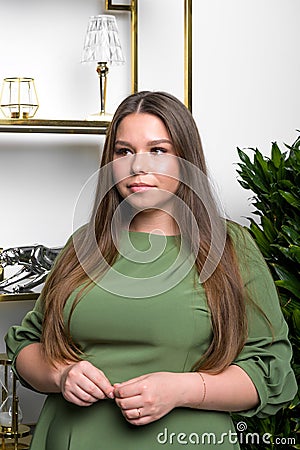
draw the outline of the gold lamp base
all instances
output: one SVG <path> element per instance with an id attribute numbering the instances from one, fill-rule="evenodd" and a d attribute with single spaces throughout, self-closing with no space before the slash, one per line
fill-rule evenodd
<path id="1" fill-rule="evenodd" d="M 93 113 L 95 114 L 90 114 L 86 119 L 86 120 L 93 121 L 110 122 L 111 122 L 113 116 L 112 114 L 104 113 Z"/>
<path id="2" fill-rule="evenodd" d="M 99 77 L 100 91 L 100 111 L 99 113 L 91 114 L 87 117 L 87 120 L 95 121 L 110 122 L 111 122 L 112 118 L 112 115 L 107 113 L 106 110 L 106 97 L 107 75 L 109 71 L 109 70 L 106 62 L 98 62 L 96 71 L 97 71 Z"/>

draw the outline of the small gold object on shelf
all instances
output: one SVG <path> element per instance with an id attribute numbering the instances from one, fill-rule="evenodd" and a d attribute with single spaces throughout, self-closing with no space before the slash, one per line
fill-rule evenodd
<path id="1" fill-rule="evenodd" d="M 0 99 L 0 107 L 5 117 L 9 119 L 28 119 L 34 117 L 39 107 L 38 99 L 35 86 L 34 79 L 26 77 L 21 78 L 15 77 L 10 78 L 4 78 L 2 88 Z"/>
<path id="2" fill-rule="evenodd" d="M 0 354 L 0 383 L 1 387 L 0 408 L 0 428 L 1 450 L 5 450 L 12 449 L 16 450 L 21 449 L 29 449 L 30 433 L 30 427 L 21 424 L 22 416 L 22 412 L 19 405 L 19 400 L 17 394 L 17 383 L 16 376 L 13 372 L 11 366 L 11 361 L 7 358 L 6 354 Z M 29 439 L 23 439 L 29 437 Z"/>

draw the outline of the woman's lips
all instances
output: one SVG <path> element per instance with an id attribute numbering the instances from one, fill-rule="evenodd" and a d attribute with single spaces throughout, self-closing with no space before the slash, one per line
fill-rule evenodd
<path id="1" fill-rule="evenodd" d="M 134 183 L 130 185 L 129 184 L 129 188 L 133 193 L 140 192 L 144 192 L 154 188 L 156 187 L 154 185 L 150 185 L 142 183 Z"/>

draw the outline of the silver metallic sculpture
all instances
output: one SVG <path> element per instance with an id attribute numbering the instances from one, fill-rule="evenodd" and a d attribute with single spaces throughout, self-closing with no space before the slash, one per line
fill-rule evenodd
<path id="1" fill-rule="evenodd" d="M 33 288 L 43 283 L 53 264 L 56 257 L 61 250 L 61 248 L 49 248 L 42 245 L 36 245 L 32 246 L 26 246 L 9 248 L 2 251 L 0 251 L 0 269 L 9 266 L 17 265 L 21 266 L 21 269 L 11 276 L 1 281 L 0 282 L 0 294 L 21 293 L 31 292 Z"/>

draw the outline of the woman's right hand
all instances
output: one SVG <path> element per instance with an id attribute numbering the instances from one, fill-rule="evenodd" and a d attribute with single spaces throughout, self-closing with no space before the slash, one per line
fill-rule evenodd
<path id="1" fill-rule="evenodd" d="M 80 361 L 58 369 L 59 375 L 59 382 L 61 393 L 66 400 L 79 406 L 89 406 L 98 401 L 104 399 L 109 398 L 113 399 L 114 395 L 113 393 L 114 389 L 107 378 L 102 371 L 97 368 L 87 361 Z"/>

